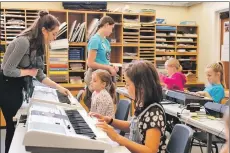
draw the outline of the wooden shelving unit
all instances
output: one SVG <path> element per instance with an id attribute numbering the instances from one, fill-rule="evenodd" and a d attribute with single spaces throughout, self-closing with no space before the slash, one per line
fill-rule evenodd
<path id="1" fill-rule="evenodd" d="M 68 53 L 72 49 L 77 49 L 81 48 L 84 50 L 81 59 L 76 60 L 72 59 L 68 55 L 68 63 L 67 78 L 66 82 L 62 82 L 62 84 L 71 84 L 71 77 L 78 76 L 83 80 L 85 71 L 87 70 L 87 42 L 88 38 L 87 37 L 88 29 L 92 20 L 95 18 L 99 19 L 105 15 L 110 16 L 114 19 L 115 25 L 112 33 L 108 39 L 111 44 L 111 63 L 118 63 L 123 64 L 128 63 L 134 60 L 142 59 L 150 61 L 158 67 L 163 68 L 164 63 L 169 57 L 173 57 L 186 60 L 180 60 L 182 66 L 189 58 L 189 62 L 194 63 L 193 68 L 183 69 L 185 73 L 189 71 L 193 72 L 197 75 L 198 44 L 198 26 L 176 25 L 170 25 L 152 24 L 152 21 L 155 21 L 156 14 L 121 13 L 103 12 L 84 11 L 64 10 L 49 10 L 51 14 L 57 17 L 61 23 L 66 22 L 67 24 L 67 31 L 62 38 L 67 38 L 68 40 L 72 24 L 75 20 L 81 24 L 85 22 L 86 26 L 85 34 L 82 42 L 69 42 Z M 36 18 L 38 10 L 26 9 L 19 9 L 1 8 L 1 20 L 4 24 L 1 28 L 1 46 L 7 47 L 7 44 L 18 34 L 27 27 L 31 25 Z M 18 24 L 19 28 L 8 28 L 7 22 L 12 18 L 21 20 L 21 24 Z M 46 61 L 45 62 L 47 76 L 50 76 L 49 65 L 49 50 L 48 48 L 45 57 Z M 119 71 L 120 78 L 117 84 L 123 84 L 124 80 L 122 70 Z M 74 64 L 82 64 L 82 69 L 73 69 L 70 67 Z M 174 29 L 167 30 L 159 28 L 163 26 L 170 26 Z M 184 40 L 182 39 L 190 39 L 190 41 Z M 192 50 L 195 52 L 186 52 Z M 181 50 L 185 50 L 185 52 L 181 52 Z"/>
<path id="2" fill-rule="evenodd" d="M 153 63 L 154 65 L 155 61 L 155 26 L 154 22 L 156 17 L 152 15 L 142 14 L 140 16 L 141 29 L 140 27 L 140 39 L 139 54 L 139 58 L 143 60 L 147 60 Z"/>
<path id="3" fill-rule="evenodd" d="M 158 69 L 162 69 L 163 71 L 164 67 L 165 61 L 171 57 L 174 57 L 175 59 L 176 45 L 176 26 L 174 25 L 170 25 L 170 27 L 171 28 L 164 28 L 169 25 L 162 24 L 157 24 L 155 30 L 156 35 L 155 36 L 155 47 L 156 55 L 155 53 L 156 64 L 155 64 Z"/>
<path id="4" fill-rule="evenodd" d="M 36 10 L 25 10 L 26 24 L 27 27 L 30 27 L 38 16 L 38 11 Z"/>
<path id="5" fill-rule="evenodd" d="M 1 13 L 0 20 L 1 23 L 0 28 L 0 35 L 1 33 L 0 40 L 1 44 L 0 45 L 0 65 L 1 67 L 1 63 L 2 63 L 5 50 L 6 46 L 5 37 L 6 37 L 5 22 L 4 9 L 1 9 Z"/>
<path id="6" fill-rule="evenodd" d="M 155 48 L 156 52 L 156 67 L 159 69 L 164 69 L 164 65 L 165 61 L 171 57 L 177 58 L 180 62 L 180 63 L 183 67 L 183 71 L 181 72 L 186 73 L 191 72 L 196 75 L 197 78 L 198 74 L 197 72 L 198 46 L 198 26 L 178 25 L 158 24 L 157 23 L 155 33 L 156 31 L 156 38 L 155 42 L 156 44 Z"/>
<path id="7" fill-rule="evenodd" d="M 25 30 L 26 26 L 26 17 L 25 10 L 15 9 L 5 9 L 4 11 L 4 15 L 3 15 L 5 19 L 5 41 L 7 44 L 13 40 L 21 31 Z"/>
<path id="8" fill-rule="evenodd" d="M 176 57 L 180 62 L 183 68 L 183 70 L 182 72 L 186 74 L 186 73 L 190 72 L 197 76 L 195 77 L 198 78 L 198 45 L 199 40 L 198 42 L 199 37 L 198 32 L 198 26 L 179 25 L 177 25 L 177 29 L 176 46 Z"/>

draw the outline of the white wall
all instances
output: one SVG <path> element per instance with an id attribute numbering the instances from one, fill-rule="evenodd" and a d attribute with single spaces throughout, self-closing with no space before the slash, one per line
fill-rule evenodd
<path id="1" fill-rule="evenodd" d="M 198 4 L 188 8 L 188 20 L 192 20 L 197 22 L 197 25 L 199 25 L 199 48 L 198 73 L 200 81 L 206 81 L 204 71 L 207 64 L 220 60 L 220 22 L 218 12 L 221 10 L 229 8 L 229 3 L 227 2 L 204 2 L 200 4 Z"/>
<path id="2" fill-rule="evenodd" d="M 56 10 L 64 9 L 62 5 L 62 2 L 1 2 L 1 8 L 15 8 L 30 9 L 58 9 Z"/>

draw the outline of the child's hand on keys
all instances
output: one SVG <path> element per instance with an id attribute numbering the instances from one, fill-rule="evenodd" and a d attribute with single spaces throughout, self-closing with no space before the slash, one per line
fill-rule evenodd
<path id="1" fill-rule="evenodd" d="M 98 119 L 95 117 L 91 116 L 91 118 L 94 124 L 98 123 Z"/>
<path id="2" fill-rule="evenodd" d="M 99 122 L 95 125 L 99 128 L 103 130 L 101 131 L 104 131 L 108 136 L 111 140 L 116 141 L 117 141 L 118 137 L 119 139 L 119 134 L 115 131 L 113 127 L 104 122 Z"/>
<path id="3" fill-rule="evenodd" d="M 92 117 L 98 118 L 96 119 L 100 122 L 104 122 L 108 123 L 111 119 L 110 117 L 101 115 L 102 114 L 91 112 L 89 112 L 89 115 Z"/>

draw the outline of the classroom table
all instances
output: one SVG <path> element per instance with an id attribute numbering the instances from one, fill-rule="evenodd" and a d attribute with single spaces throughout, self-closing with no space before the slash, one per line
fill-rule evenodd
<path id="1" fill-rule="evenodd" d="M 207 153 L 211 153 L 212 141 L 212 135 L 215 135 L 224 139 L 225 139 L 224 128 L 224 122 L 222 119 L 218 119 L 212 120 L 207 118 L 207 116 L 202 119 L 193 119 L 195 118 L 191 117 L 191 113 L 187 114 L 183 113 L 184 108 L 182 108 L 180 104 L 168 104 L 168 102 L 164 103 L 163 101 L 162 104 L 164 108 L 166 113 L 172 116 L 177 117 L 178 117 L 178 112 L 180 115 L 179 119 L 186 124 L 190 125 L 194 127 L 207 132 Z M 123 95 L 128 98 L 130 98 L 128 94 L 127 89 L 123 87 L 119 87 L 115 90 L 120 98 L 119 94 Z M 204 114 L 204 109 L 203 112 Z M 132 111 L 134 111 L 133 109 Z"/>

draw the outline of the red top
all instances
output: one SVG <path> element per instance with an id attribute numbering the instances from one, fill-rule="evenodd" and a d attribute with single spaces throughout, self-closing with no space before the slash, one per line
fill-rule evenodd
<path id="1" fill-rule="evenodd" d="M 167 89 L 172 90 L 179 90 L 184 91 L 184 86 L 186 82 L 186 78 L 184 74 L 180 72 L 178 72 L 174 73 L 171 77 L 167 77 L 161 74 L 158 76 L 160 76 L 160 80 L 166 84 L 167 88 Z"/>

